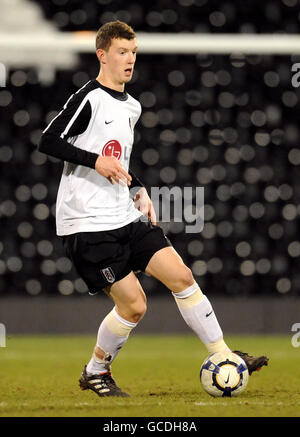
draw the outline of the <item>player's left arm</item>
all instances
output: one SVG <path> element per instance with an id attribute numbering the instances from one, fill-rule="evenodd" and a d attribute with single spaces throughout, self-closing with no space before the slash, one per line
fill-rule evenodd
<path id="1" fill-rule="evenodd" d="M 137 177 L 130 169 L 129 173 L 132 178 L 131 185 L 132 188 L 136 188 L 137 191 L 133 199 L 136 208 L 144 214 L 150 220 L 153 225 L 157 224 L 156 214 L 153 205 L 152 201 L 148 193 L 146 188 Z"/>
<path id="2" fill-rule="evenodd" d="M 147 216 L 153 225 L 156 225 L 157 223 L 156 215 L 151 198 L 149 196 L 145 187 L 141 187 L 141 188 L 136 194 L 134 198 L 134 202 L 137 209 L 141 211 L 143 215 Z"/>

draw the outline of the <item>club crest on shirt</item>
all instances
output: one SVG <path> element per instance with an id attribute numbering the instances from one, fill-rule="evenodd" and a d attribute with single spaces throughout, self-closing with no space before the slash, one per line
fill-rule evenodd
<path id="1" fill-rule="evenodd" d="M 101 269 L 101 272 L 104 277 L 109 283 L 113 283 L 115 280 L 115 276 L 113 271 L 111 267 L 106 267 L 108 268 Z"/>

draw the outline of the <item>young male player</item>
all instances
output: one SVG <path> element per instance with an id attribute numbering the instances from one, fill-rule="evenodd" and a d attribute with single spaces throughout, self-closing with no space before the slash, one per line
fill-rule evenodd
<path id="1" fill-rule="evenodd" d="M 92 294 L 104 290 L 116 305 L 100 324 L 95 347 L 89 363 L 85 366 L 79 381 L 81 389 L 92 389 L 100 396 L 128 396 L 117 385 L 111 375 L 111 364 L 133 330 L 146 312 L 146 297 L 135 272 L 142 271 L 158 279 L 171 291 L 182 317 L 204 344 L 210 353 L 229 349 L 223 338 L 223 334 L 208 298 L 202 293 L 191 272 L 156 223 L 155 211 L 145 188 L 129 169 L 130 154 L 133 145 L 134 127 L 141 114 L 141 104 L 125 91 L 125 84 L 131 80 L 136 59 L 137 47 L 136 35 L 131 27 L 119 21 L 104 24 L 99 30 L 96 39 L 96 53 L 101 66 L 97 79 L 91 80 L 69 98 L 64 107 L 43 132 L 39 148 L 40 151 L 64 160 L 64 167 L 58 192 L 56 208 L 57 235 L 62 237 L 65 248 L 79 274 L 86 283 Z M 269 362 L 267 356 L 252 357 L 247 354 L 236 351 L 246 361 L 250 374 Z M 129 185 L 141 187 L 134 201 L 129 196 Z M 148 221 L 139 219 L 144 215 L 148 217 Z"/>

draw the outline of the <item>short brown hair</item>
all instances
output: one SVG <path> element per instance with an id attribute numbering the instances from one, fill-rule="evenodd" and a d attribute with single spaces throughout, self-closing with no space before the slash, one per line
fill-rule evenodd
<path id="1" fill-rule="evenodd" d="M 130 26 L 123 22 L 118 20 L 116 21 L 108 22 L 101 26 L 97 33 L 96 38 L 96 50 L 102 49 L 107 51 L 111 44 L 112 39 L 116 38 L 117 39 L 125 39 L 129 40 L 133 39 L 137 36 L 134 31 Z"/>

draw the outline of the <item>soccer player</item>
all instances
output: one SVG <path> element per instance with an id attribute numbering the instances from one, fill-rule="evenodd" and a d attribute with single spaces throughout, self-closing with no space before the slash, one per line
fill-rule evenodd
<path id="1" fill-rule="evenodd" d="M 91 295 L 102 290 L 114 301 L 114 307 L 100 324 L 95 347 L 90 360 L 83 370 L 79 382 L 81 389 L 91 389 L 100 396 L 128 396 L 117 385 L 111 374 L 111 365 L 130 334 L 145 314 L 146 308 L 146 296 L 135 273 L 139 271 L 145 272 L 160 281 L 171 291 L 182 317 L 205 345 L 209 353 L 230 350 L 223 338 L 223 334 L 209 300 L 202 292 L 189 269 L 156 222 L 155 211 L 145 188 L 129 169 L 129 161 L 133 143 L 135 125 L 141 115 L 141 104 L 125 91 L 125 85 L 131 80 L 136 60 L 137 40 L 133 29 L 124 22 L 116 21 L 104 24 L 99 30 L 96 37 L 96 54 L 101 66 L 96 79 L 91 80 L 69 98 L 63 108 L 43 132 L 38 150 L 65 161 L 57 197 L 56 210 L 57 235 L 63 239 L 64 246 L 78 273 L 88 286 Z M 236 351 L 246 361 L 250 374 L 268 363 L 268 357 L 252 357 L 247 354 Z M 129 186 L 140 187 L 134 199 L 130 197 Z"/>

